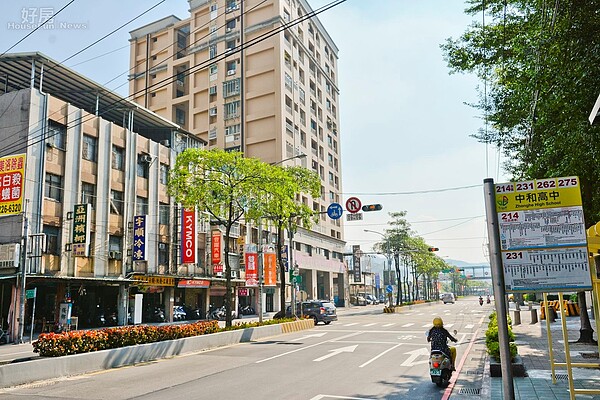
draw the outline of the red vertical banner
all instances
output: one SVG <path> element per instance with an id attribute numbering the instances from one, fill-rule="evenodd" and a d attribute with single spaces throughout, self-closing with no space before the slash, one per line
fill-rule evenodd
<path id="1" fill-rule="evenodd" d="M 252 252 L 246 249 L 244 255 L 245 262 L 246 280 L 246 286 L 250 287 L 254 287 L 258 286 L 258 255 L 256 251 Z"/>
<path id="2" fill-rule="evenodd" d="M 196 213 L 194 209 L 182 209 L 182 224 L 181 247 L 182 251 L 181 255 L 182 263 L 185 264 L 197 263 L 197 247 L 196 243 L 197 239 L 197 222 Z"/>
<path id="3" fill-rule="evenodd" d="M 277 282 L 276 281 L 277 268 L 276 267 L 276 254 L 271 252 L 267 253 L 264 253 L 263 256 L 264 286 L 276 286 Z"/>
<path id="4" fill-rule="evenodd" d="M 217 264 L 221 262 L 221 246 L 222 248 L 221 241 L 221 232 L 219 231 L 212 231 L 211 240 L 211 255 L 212 263 L 213 265 Z"/>

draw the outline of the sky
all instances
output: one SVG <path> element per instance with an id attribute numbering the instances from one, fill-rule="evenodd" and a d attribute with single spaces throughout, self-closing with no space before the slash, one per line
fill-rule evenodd
<path id="1" fill-rule="evenodd" d="M 363 220 L 345 222 L 345 239 L 349 245 L 359 244 L 365 252 L 382 237 L 364 229 L 384 233 L 391 219 L 389 213 L 404 210 L 414 232 L 439 250 L 436 254 L 445 259 L 476 263 L 487 263 L 485 208 L 482 182 L 488 176 L 501 183 L 508 180 L 503 174 L 496 150 L 469 137 L 485 124 L 479 112 L 464 103 L 476 103 L 481 83 L 472 75 L 450 74 L 439 45 L 450 37 L 458 38 L 473 20 L 463 12 L 465 5 L 462 0 L 349 0 L 318 16 L 339 50 L 338 70 L 340 97 L 339 104 L 342 171 L 342 207 L 349 197 L 358 197 L 363 204 L 382 204 L 383 210 L 363 214 Z M 28 24 L 69 4 L 55 19 L 53 27 L 36 31 L 8 52 L 41 52 L 125 96 L 128 90 L 127 77 L 129 62 L 129 31 L 169 15 L 175 15 L 183 19 L 188 16 L 188 2 L 184 0 L 148 0 L 143 2 L 131 0 L 93 2 L 80 0 L 27 0 L 5 3 L 0 18 L 0 52 L 4 52 L 32 31 Z M 84 52 L 67 60 L 72 55 L 139 15 L 157 3 L 157 7 Z M 332 0 L 308 0 L 314 10 L 328 3 Z"/>

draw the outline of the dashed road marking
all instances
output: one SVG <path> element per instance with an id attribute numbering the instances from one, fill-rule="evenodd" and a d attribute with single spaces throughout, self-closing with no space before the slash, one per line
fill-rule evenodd
<path id="1" fill-rule="evenodd" d="M 404 327 L 409 327 L 414 325 L 414 323 L 408 323 L 406 324 L 401 326 Z"/>

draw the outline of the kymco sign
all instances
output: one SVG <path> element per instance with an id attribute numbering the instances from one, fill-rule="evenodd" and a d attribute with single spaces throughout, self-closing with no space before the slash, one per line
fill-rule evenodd
<path id="1" fill-rule="evenodd" d="M 181 245 L 182 251 L 181 256 L 183 264 L 197 263 L 197 252 L 196 247 L 197 234 L 196 213 L 194 209 L 184 209 L 182 212 L 182 228 Z"/>

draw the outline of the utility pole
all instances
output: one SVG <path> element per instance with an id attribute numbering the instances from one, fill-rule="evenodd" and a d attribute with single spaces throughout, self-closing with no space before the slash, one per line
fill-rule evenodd
<path id="1" fill-rule="evenodd" d="M 290 216 L 288 227 L 289 245 L 288 253 L 289 272 L 288 276 L 293 276 L 290 278 L 291 290 L 291 312 L 292 316 L 296 316 L 296 280 L 294 275 L 296 267 L 294 264 L 293 253 L 293 243 L 294 233 L 292 227 L 291 220 Z"/>
<path id="2" fill-rule="evenodd" d="M 22 254 L 21 252 L 20 285 L 20 293 L 19 316 L 19 320 L 18 343 L 24 343 L 23 339 L 24 331 L 25 304 L 26 278 L 27 250 L 28 234 L 27 199 L 25 202 L 23 216 L 23 235 L 22 239 L 23 243 L 21 247 Z"/>
<path id="3" fill-rule="evenodd" d="M 262 245 L 263 247 L 262 240 L 262 218 L 258 218 L 258 251 L 257 249 L 258 256 L 258 273 L 259 277 L 258 290 L 258 312 L 259 322 L 263 322 L 262 298 L 263 286 L 263 256 Z"/>

